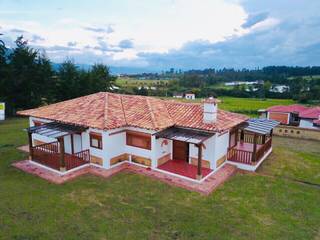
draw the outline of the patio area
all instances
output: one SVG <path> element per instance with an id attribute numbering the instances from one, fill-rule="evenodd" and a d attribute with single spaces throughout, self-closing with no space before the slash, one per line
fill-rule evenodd
<path id="1" fill-rule="evenodd" d="M 19 161 L 12 164 L 15 167 L 29 174 L 34 175 L 52 183 L 57 184 L 61 184 L 68 182 L 86 174 L 90 174 L 107 179 L 115 174 L 125 171 L 137 174 L 141 174 L 148 177 L 161 181 L 172 186 L 179 187 L 186 189 L 190 191 L 194 191 L 200 193 L 204 195 L 208 195 L 221 185 L 237 172 L 237 167 L 229 164 L 226 164 L 217 171 L 200 183 L 192 181 L 178 177 L 154 170 L 142 167 L 132 164 L 125 162 L 113 168 L 109 169 L 105 169 L 91 165 L 85 167 L 69 173 L 62 175 L 42 167 L 28 160 L 22 160 L 24 161 Z"/>
<path id="2" fill-rule="evenodd" d="M 176 174 L 193 179 L 197 179 L 197 166 L 190 164 L 189 165 L 186 161 L 180 160 L 170 160 L 159 166 L 158 165 L 158 169 L 172 173 Z M 202 167 L 202 176 L 205 177 L 213 171 L 211 169 Z"/>

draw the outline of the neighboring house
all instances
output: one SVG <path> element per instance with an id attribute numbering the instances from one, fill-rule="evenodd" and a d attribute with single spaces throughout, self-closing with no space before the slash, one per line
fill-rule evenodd
<path id="1" fill-rule="evenodd" d="M 267 118 L 273 120 L 279 121 L 281 124 L 298 126 L 299 124 L 299 113 L 304 111 L 308 109 L 309 108 L 302 105 L 295 104 L 293 105 L 283 106 L 281 105 L 269 107 L 266 111 L 267 113 Z"/>
<path id="2" fill-rule="evenodd" d="M 294 104 L 296 105 L 280 106 L 274 106 L 269 108 L 265 111 L 261 110 L 258 111 L 260 116 L 263 116 L 266 112 L 266 118 L 279 121 L 281 124 L 286 125 L 297 126 L 302 128 L 319 129 L 320 111 L 320 107 L 307 107 L 302 105 Z"/>
<path id="3" fill-rule="evenodd" d="M 194 100 L 196 98 L 194 93 L 186 93 L 185 95 L 185 99 L 192 100 Z"/>
<path id="4" fill-rule="evenodd" d="M 34 109 L 17 112 L 21 115 L 29 116 L 30 126 L 27 130 L 29 139 L 30 159 L 41 166 L 63 174 L 90 164 L 104 168 L 109 169 L 124 163 L 135 164 L 193 181 L 202 181 L 222 166 L 227 162 L 235 165 L 242 169 L 255 170 L 271 151 L 272 128 L 279 123 L 263 119 L 249 120 L 246 116 L 217 109 L 219 100 L 212 98 L 207 99 L 202 103 L 185 103 L 143 96 L 125 95 L 103 92 L 90 95 Z"/>
<path id="5" fill-rule="evenodd" d="M 272 92 L 277 93 L 281 93 L 288 92 L 290 90 L 289 86 L 285 85 L 273 85 L 270 89 L 269 91 Z"/>
<path id="6" fill-rule="evenodd" d="M 315 107 L 308 109 L 300 113 L 299 116 L 300 120 L 299 127 L 305 128 L 309 128 L 320 129 L 320 107 Z"/>

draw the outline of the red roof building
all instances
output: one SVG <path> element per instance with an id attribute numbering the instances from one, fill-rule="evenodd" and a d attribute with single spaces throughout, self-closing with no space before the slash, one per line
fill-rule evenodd
<path id="1" fill-rule="evenodd" d="M 187 103 L 144 96 L 127 95 L 104 92 L 89 95 L 33 109 L 17 112 L 21 115 L 29 117 L 30 125 L 28 129 L 30 159 L 38 164 L 63 172 L 87 165 L 93 164 L 108 169 L 124 163 L 140 165 L 158 171 L 162 171 L 194 181 L 202 181 L 212 173 L 227 163 L 233 164 L 242 169 L 254 171 L 271 151 L 272 128 L 278 124 L 278 122 L 266 120 L 262 121 L 249 121 L 247 116 L 218 109 L 219 100 L 211 98 L 200 103 Z"/>

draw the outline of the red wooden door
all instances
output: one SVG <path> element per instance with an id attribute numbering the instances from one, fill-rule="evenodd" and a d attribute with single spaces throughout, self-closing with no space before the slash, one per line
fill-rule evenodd
<path id="1" fill-rule="evenodd" d="M 178 160 L 183 160 L 188 162 L 189 154 L 189 144 L 185 142 L 179 141 L 174 140 L 173 143 L 173 159 Z"/>

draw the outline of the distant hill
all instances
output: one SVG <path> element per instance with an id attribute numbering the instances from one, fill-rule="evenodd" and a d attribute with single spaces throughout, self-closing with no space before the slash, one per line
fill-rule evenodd
<path id="1" fill-rule="evenodd" d="M 111 74 L 117 75 L 120 74 L 139 74 L 147 72 L 150 73 L 154 73 L 159 72 L 148 68 L 144 68 L 128 67 L 110 66 Z M 93 66 L 89 64 L 76 64 L 77 67 L 81 69 L 88 70 Z M 58 70 L 60 65 L 62 65 L 59 63 L 52 63 L 53 68 L 54 70 Z"/>

